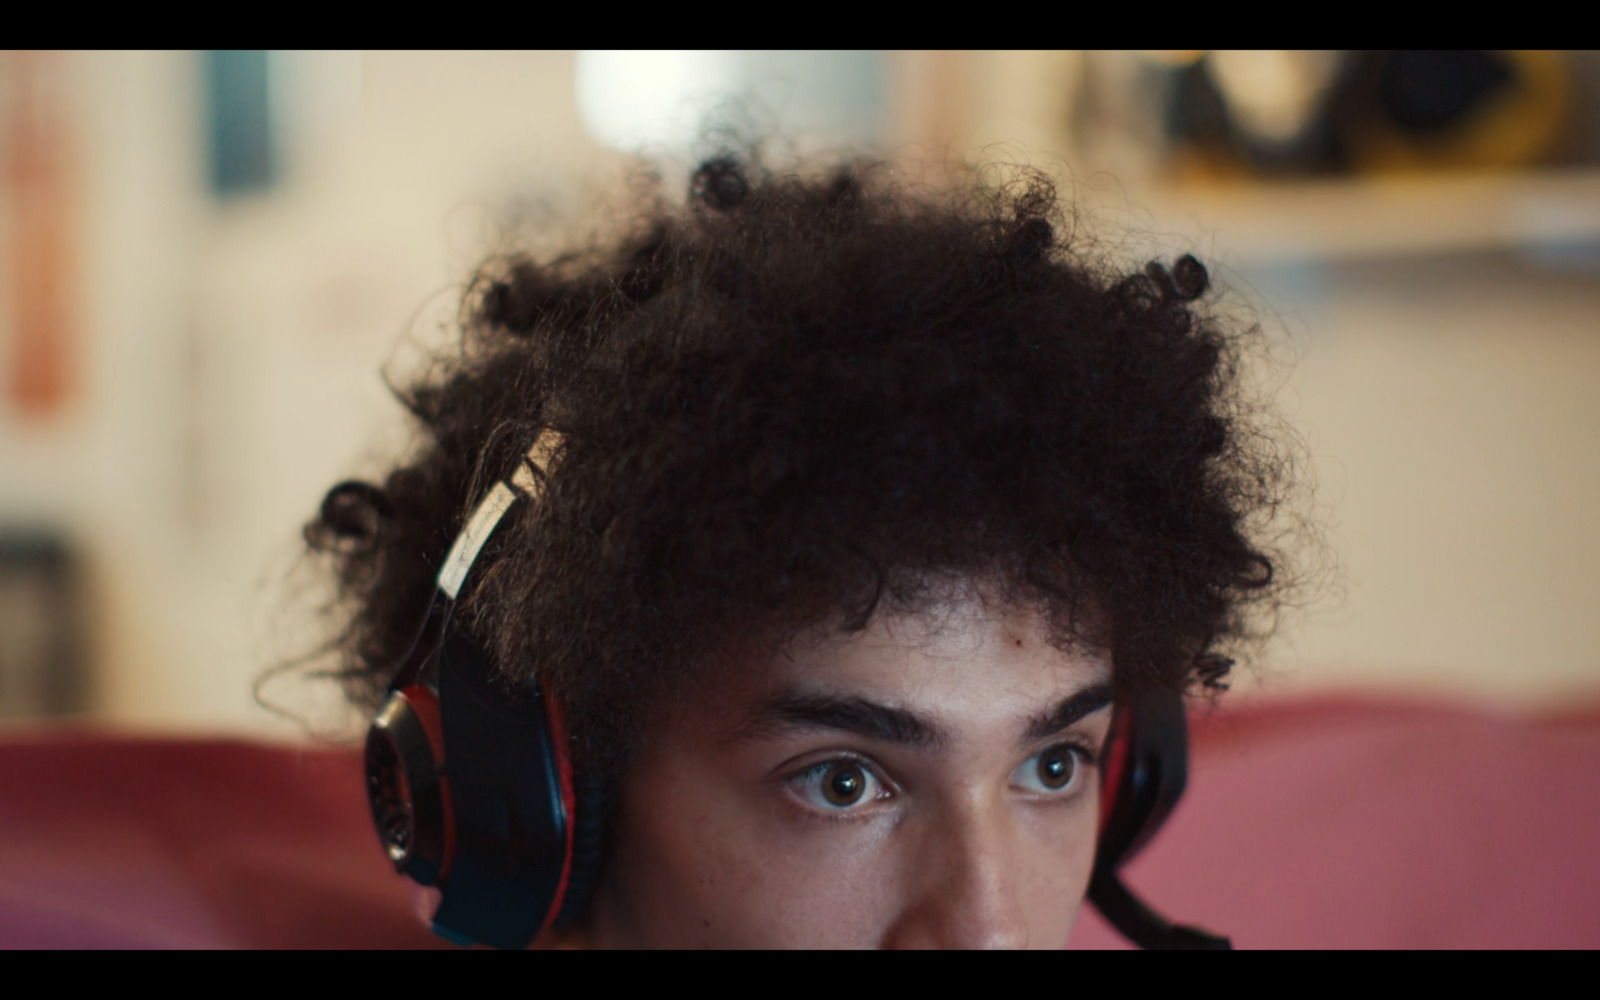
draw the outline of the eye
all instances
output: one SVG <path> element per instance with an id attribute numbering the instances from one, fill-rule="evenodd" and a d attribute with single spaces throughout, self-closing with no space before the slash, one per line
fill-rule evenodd
<path id="1" fill-rule="evenodd" d="M 1072 744 L 1063 743 L 1049 747 L 1022 762 L 1013 773 L 1010 780 L 1013 786 L 1035 794 L 1061 796 L 1074 791 L 1082 782 L 1086 753 L 1083 749 Z"/>
<path id="2" fill-rule="evenodd" d="M 855 760 L 833 760 L 819 763 L 788 779 L 787 785 L 803 802 L 819 810 L 838 813 L 852 810 L 864 804 L 889 797 L 890 793 L 873 771 L 863 763 Z"/>

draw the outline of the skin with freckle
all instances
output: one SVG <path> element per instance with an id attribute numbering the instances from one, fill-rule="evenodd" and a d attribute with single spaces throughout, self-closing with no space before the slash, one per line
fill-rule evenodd
<path id="1" fill-rule="evenodd" d="M 1067 653 L 1048 645 L 1040 619 L 1026 612 L 995 610 L 971 596 L 933 616 L 879 617 L 863 632 L 802 645 L 706 685 L 671 714 L 637 759 L 622 785 L 616 838 L 585 938 L 603 946 L 728 947 L 1062 947 L 1086 891 L 1093 859 L 1098 788 L 1091 755 L 1085 753 L 1070 787 L 1044 795 L 1019 785 L 1040 752 L 1070 737 L 1098 750 L 1109 724 L 1109 708 L 1095 710 L 1062 733 L 1026 741 L 1027 723 L 1064 699 L 1110 677 L 1108 660 L 1087 652 Z M 906 712 L 936 727 L 944 738 L 937 746 L 904 745 L 834 729 L 779 726 L 750 733 L 740 728 L 777 692 L 857 699 Z M 807 803 L 805 780 L 788 780 L 798 770 L 843 755 L 880 794 L 832 816 Z"/>

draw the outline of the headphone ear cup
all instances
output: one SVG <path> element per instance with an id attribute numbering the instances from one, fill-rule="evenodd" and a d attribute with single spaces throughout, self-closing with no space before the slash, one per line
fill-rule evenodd
<path id="1" fill-rule="evenodd" d="M 1095 863 L 1087 895 L 1108 921 L 1134 943 L 1145 948 L 1182 949 L 1228 949 L 1229 940 L 1194 927 L 1175 925 L 1145 905 L 1122 884 L 1117 869 L 1139 851 L 1162 826 L 1184 791 L 1187 775 L 1187 721 L 1181 692 L 1161 691 L 1118 703 L 1114 716 L 1111 739 L 1105 756 L 1101 819 Z"/>
<path id="2" fill-rule="evenodd" d="M 587 907 L 598 885 L 603 867 L 605 831 L 606 796 L 599 780 L 579 778 L 574 787 L 575 809 L 570 821 L 572 825 L 572 843 L 566 891 L 560 911 L 555 921 L 558 926 L 568 924 L 580 917 Z"/>
<path id="3" fill-rule="evenodd" d="M 559 729 L 559 713 L 536 683 L 512 689 L 498 676 L 483 649 L 459 628 L 447 634 L 438 656 L 439 701 L 457 845 L 433 922 L 435 931 L 451 939 L 506 949 L 524 948 L 554 916 L 567 879 L 571 839 L 570 817 L 575 811 L 567 760 L 567 743 Z"/>
<path id="4" fill-rule="evenodd" d="M 1163 690 L 1118 703 L 1114 714 L 1111 741 L 1106 755 L 1096 869 L 1112 871 L 1139 851 L 1160 828 L 1184 792 L 1187 776 L 1187 718 L 1182 693 Z"/>
<path id="5" fill-rule="evenodd" d="M 454 830 L 449 785 L 442 770 L 443 743 L 437 699 L 431 690 L 419 685 L 392 692 L 369 728 L 364 751 L 365 784 L 373 821 L 383 847 L 397 870 L 424 886 L 434 885 L 447 877 L 454 848 Z"/>

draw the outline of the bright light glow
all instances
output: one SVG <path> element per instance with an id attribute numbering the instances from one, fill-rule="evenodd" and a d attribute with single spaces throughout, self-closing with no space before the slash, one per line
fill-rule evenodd
<path id="1" fill-rule="evenodd" d="M 587 50 L 577 52 L 575 75 L 576 100 L 581 123 L 596 140 L 612 148 L 632 152 L 652 145 L 681 150 L 692 141 L 705 115 L 730 96 L 738 84 L 735 52 L 692 50 L 651 50 L 647 51 Z"/>
<path id="2" fill-rule="evenodd" d="M 650 146 L 673 153 L 686 153 L 704 133 L 725 126 L 759 136 L 860 146 L 871 144 L 882 137 L 884 113 L 882 53 L 868 50 L 827 50 L 607 51 L 589 50 L 576 54 L 575 91 L 580 120 L 593 138 L 614 149 L 631 152 Z"/>

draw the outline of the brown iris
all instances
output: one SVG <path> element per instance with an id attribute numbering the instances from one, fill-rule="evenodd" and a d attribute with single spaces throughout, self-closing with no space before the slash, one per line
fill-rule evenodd
<path id="1" fill-rule="evenodd" d="M 866 777 L 859 766 L 847 763 L 840 763 L 831 767 L 824 773 L 821 785 L 824 797 L 832 805 L 842 807 L 854 804 L 860 800 L 866 786 Z"/>
<path id="2" fill-rule="evenodd" d="M 1040 783 L 1045 787 L 1054 790 L 1062 789 L 1069 784 L 1074 776 L 1076 768 L 1076 759 L 1070 748 L 1064 746 L 1049 748 L 1038 756 L 1037 772 Z"/>

